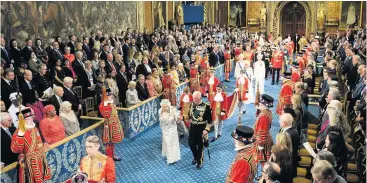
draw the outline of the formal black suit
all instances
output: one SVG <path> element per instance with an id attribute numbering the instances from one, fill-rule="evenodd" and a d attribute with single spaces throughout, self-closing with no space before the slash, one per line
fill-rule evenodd
<path id="1" fill-rule="evenodd" d="M 30 87 L 24 79 L 21 79 L 19 83 L 20 91 L 23 97 L 23 103 L 24 105 L 29 103 L 32 104 L 38 99 L 36 99 L 36 95 L 35 91 L 36 87 L 34 80 L 30 81 Z"/>
<path id="2" fill-rule="evenodd" d="M 224 52 L 221 50 L 219 50 L 218 53 L 219 58 L 219 62 L 220 64 L 224 64 L 225 60 L 224 56 Z"/>
<path id="3" fill-rule="evenodd" d="M 284 131 L 284 132 L 289 134 L 291 138 L 292 142 L 292 149 L 293 147 L 292 156 L 292 164 L 293 172 L 292 170 L 293 176 L 294 177 L 298 176 L 297 175 L 297 169 L 299 158 L 298 153 L 300 142 L 300 137 L 297 130 L 292 127 Z"/>
<path id="4" fill-rule="evenodd" d="M 1 163 L 2 161 L 5 165 L 6 166 L 12 163 L 17 161 L 18 155 L 12 152 L 10 147 L 11 145 L 11 139 L 12 139 L 8 134 L 2 127 L 1 130 Z M 12 136 L 13 135 L 16 129 L 13 125 L 12 127 L 9 128 L 9 131 Z"/>
<path id="5" fill-rule="evenodd" d="M 349 72 L 346 73 L 347 77 L 347 85 L 350 86 L 350 89 L 353 89 L 356 85 L 358 81 L 359 76 L 357 70 L 358 70 L 358 66 L 356 65 L 352 65 L 352 67 Z"/>
<path id="6" fill-rule="evenodd" d="M 42 76 L 38 73 L 36 73 L 33 78 L 34 83 L 36 87 L 36 91 L 37 91 L 39 97 L 41 98 L 43 96 L 43 92 L 50 87 L 52 87 L 52 81 L 51 83 L 47 76 Z"/>
<path id="7" fill-rule="evenodd" d="M 93 53 L 92 48 L 89 48 L 91 47 L 87 44 L 83 44 L 82 48 L 85 53 L 87 57 L 87 60 L 93 60 Z"/>
<path id="8" fill-rule="evenodd" d="M 128 86 L 129 80 L 126 72 L 122 74 L 121 71 L 119 71 L 116 77 L 117 86 L 119 90 L 119 100 L 122 104 L 123 107 L 126 107 L 126 91 L 128 90 Z"/>
<path id="9" fill-rule="evenodd" d="M 16 86 L 15 81 L 11 81 L 9 85 L 2 77 L 1 79 L 1 100 L 3 100 L 5 104 L 7 110 L 11 105 L 11 102 L 9 98 L 10 94 L 14 92 L 16 92 Z"/>
<path id="10" fill-rule="evenodd" d="M 76 95 L 71 88 L 70 91 L 68 88 L 64 87 L 63 88 L 64 90 L 63 101 L 69 101 L 72 105 L 72 109 L 75 113 L 76 112 L 78 111 L 79 101 L 78 97 Z"/>
<path id="11" fill-rule="evenodd" d="M 352 68 L 353 67 L 352 58 L 353 57 L 350 56 L 346 57 L 346 58 L 344 62 L 344 65 L 342 67 L 342 74 L 344 75 L 348 73 Z"/>
<path id="12" fill-rule="evenodd" d="M 85 97 L 88 92 L 88 87 L 91 87 L 91 84 L 88 78 L 88 76 L 84 68 L 80 62 L 82 62 L 84 64 L 83 62 L 76 59 L 72 64 L 73 69 L 75 73 L 77 76 L 77 81 L 75 85 L 76 86 L 82 86 L 82 94 L 83 98 Z"/>
<path id="13" fill-rule="evenodd" d="M 79 77 L 79 74 L 83 72 L 85 72 L 84 67 L 84 62 L 81 60 L 75 59 L 72 64 L 72 67 L 76 75 Z"/>
<path id="14" fill-rule="evenodd" d="M 11 56 L 14 61 L 14 67 L 20 67 L 20 65 L 22 54 L 20 49 L 18 48 L 11 48 L 10 51 Z"/>
<path id="15" fill-rule="evenodd" d="M 75 54 L 75 45 L 74 47 L 75 43 L 73 44 L 72 42 L 68 42 L 70 43 L 66 43 L 68 44 L 66 45 L 70 47 L 70 52 L 71 54 Z"/>
<path id="16" fill-rule="evenodd" d="M 107 61 L 105 63 L 105 70 L 107 73 L 111 73 L 114 69 L 116 72 L 119 70 L 119 66 L 116 62 L 112 61 L 111 62 Z"/>
<path id="17" fill-rule="evenodd" d="M 147 85 L 148 84 L 144 83 L 144 87 L 138 82 L 137 81 L 136 88 L 139 100 L 142 101 L 143 101 L 149 98 L 150 97 L 149 94 L 147 87 Z"/>
<path id="18" fill-rule="evenodd" d="M 61 105 L 56 96 L 56 94 L 52 96 L 49 100 L 49 104 L 52 104 L 55 108 L 57 115 L 59 115 L 59 113 L 60 105 Z M 62 98 L 61 96 L 61 99 L 63 102 Z"/>
<path id="19" fill-rule="evenodd" d="M 106 61 L 107 61 L 107 56 L 108 52 L 107 54 L 106 52 L 102 50 L 101 54 L 100 55 L 100 59 Z"/>
<path id="20" fill-rule="evenodd" d="M 6 67 L 10 67 L 9 66 L 10 63 L 12 58 L 11 55 L 10 50 L 8 48 L 4 47 L 5 48 L 1 48 L 1 59 L 5 61 L 6 63 Z"/>
<path id="21" fill-rule="evenodd" d="M 22 55 L 24 58 L 24 62 L 27 63 L 29 62 L 31 55 L 32 52 L 34 51 L 32 47 L 30 48 L 26 46 L 25 46 L 22 51 Z"/>
<path id="22" fill-rule="evenodd" d="M 139 64 L 136 69 L 136 75 L 138 78 L 139 74 L 143 74 L 145 77 L 149 74 L 151 73 L 149 72 L 148 71 L 144 64 Z"/>
<path id="23" fill-rule="evenodd" d="M 209 57 L 209 63 L 210 67 L 214 67 L 218 64 L 219 60 L 218 54 L 214 52 L 212 52 Z"/>
<path id="24" fill-rule="evenodd" d="M 59 59 L 62 63 L 64 59 L 64 58 L 61 51 L 60 50 L 52 49 L 50 53 L 50 55 L 48 63 L 48 68 L 54 68 L 56 65 L 56 63 Z"/>
<path id="25" fill-rule="evenodd" d="M 128 69 L 128 64 L 130 60 L 130 47 L 126 44 L 125 43 L 122 47 L 123 54 L 123 58 L 126 69 Z"/>

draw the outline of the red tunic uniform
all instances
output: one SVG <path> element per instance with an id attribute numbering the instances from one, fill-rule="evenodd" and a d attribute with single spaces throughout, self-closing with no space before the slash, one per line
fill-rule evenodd
<path id="1" fill-rule="evenodd" d="M 213 100 L 211 100 L 210 104 L 212 111 L 212 118 L 214 121 L 218 121 L 227 119 L 227 106 L 228 108 L 227 99 L 227 95 L 224 93 L 223 92 L 219 93 L 215 92 L 214 94 L 213 92 Z M 221 94 L 223 99 L 223 101 L 215 101 L 214 97 L 218 94 Z M 222 112 L 226 113 L 223 115 L 221 115 L 221 111 Z"/>
<path id="2" fill-rule="evenodd" d="M 164 99 L 168 99 L 171 103 L 171 105 L 176 106 L 176 88 L 175 84 L 171 75 L 164 75 L 162 79 L 163 93 L 163 97 Z"/>
<path id="3" fill-rule="evenodd" d="M 105 155 L 101 154 L 96 154 L 98 155 L 92 156 L 94 157 L 86 156 L 81 159 L 80 166 L 80 170 L 88 174 L 88 181 L 93 182 L 98 182 L 104 179 L 105 182 L 110 183 L 115 183 L 116 181 L 115 166 L 113 159 Z"/>
<path id="4" fill-rule="evenodd" d="M 239 97 L 239 101 L 242 102 L 244 102 L 248 100 L 246 96 L 246 95 L 248 91 L 248 87 L 249 83 L 248 78 L 244 77 L 245 76 L 241 76 L 237 78 L 236 84 L 236 88 L 240 89 L 239 90 L 238 93 Z M 243 84 L 241 81 L 243 77 Z"/>
<path id="5" fill-rule="evenodd" d="M 225 70 L 226 78 L 228 81 L 229 77 L 229 73 L 230 73 L 232 69 L 231 62 L 231 55 L 229 51 L 228 51 L 224 53 L 225 63 Z"/>
<path id="6" fill-rule="evenodd" d="M 187 94 L 183 93 L 180 97 L 180 105 L 181 115 L 183 118 L 184 124 L 185 122 L 186 127 L 189 127 L 190 125 L 189 116 L 190 106 L 193 101 L 193 97 L 192 94 Z M 188 97 L 186 99 L 185 95 L 186 96 Z M 184 99 L 185 98 L 185 101 Z"/>
<path id="7" fill-rule="evenodd" d="M 257 117 L 257 121 L 255 122 L 254 131 L 254 136 L 256 140 L 255 144 L 264 148 L 264 149 L 265 150 L 261 151 L 257 148 L 258 161 L 265 161 L 269 160 L 271 153 L 271 148 L 273 144 L 272 139 L 270 132 L 271 125 L 272 121 L 272 114 L 270 110 L 266 109 L 262 110 L 261 110 L 260 114 Z M 265 156 L 264 154 L 265 151 Z"/>
<path id="8" fill-rule="evenodd" d="M 103 100 L 99 106 L 99 110 L 101 114 L 105 119 L 104 128 L 103 127 L 102 138 L 102 142 L 107 145 L 106 146 L 106 155 L 112 158 L 114 157 L 114 144 L 122 141 L 124 137 L 124 134 L 122 126 L 120 121 L 118 115 L 116 108 L 114 104 L 109 103 L 105 106 Z"/>
<path id="9" fill-rule="evenodd" d="M 201 70 L 200 79 L 201 89 L 201 93 L 204 94 L 206 93 L 206 87 L 207 79 L 209 76 L 209 67 L 210 67 L 208 62 L 207 62 L 206 58 L 205 58 L 201 60 L 200 65 L 200 72 Z"/>
<path id="10" fill-rule="evenodd" d="M 191 66 L 190 73 L 190 91 L 192 92 L 201 90 L 200 89 L 199 74 L 198 68 L 192 67 Z"/>
<path id="11" fill-rule="evenodd" d="M 284 83 L 280 92 L 278 100 L 279 100 L 276 110 L 277 114 L 280 115 L 281 115 L 284 107 L 288 105 L 291 105 L 291 97 L 293 92 L 292 83 L 293 82 L 287 81 L 288 82 Z"/>
<path id="12" fill-rule="evenodd" d="M 301 79 L 299 74 L 298 71 L 294 71 L 292 72 L 291 81 L 294 83 L 299 82 Z"/>
<path id="13" fill-rule="evenodd" d="M 279 51 L 275 51 L 271 59 L 272 67 L 275 68 L 279 69 L 282 68 L 283 61 L 284 55 L 285 54 L 281 51 L 277 52 Z"/>
<path id="14" fill-rule="evenodd" d="M 234 160 L 230 168 L 226 178 L 226 183 L 253 183 L 254 178 L 257 171 L 257 163 L 256 146 L 252 146 L 238 151 Z"/>
<path id="15" fill-rule="evenodd" d="M 305 62 L 303 58 L 299 58 L 297 59 L 298 63 L 300 72 L 300 75 L 303 75 L 303 71 L 305 68 Z"/>
<path id="16" fill-rule="evenodd" d="M 243 60 L 250 60 L 252 63 L 254 59 L 254 53 L 251 51 L 246 51 L 243 53 L 244 57 Z"/>
<path id="17" fill-rule="evenodd" d="M 15 153 L 19 153 L 20 162 L 24 162 L 24 163 L 19 170 L 19 183 L 26 183 L 24 182 L 33 183 L 42 183 L 47 180 L 50 180 L 52 176 L 51 171 L 49 167 L 46 159 L 44 145 L 41 138 L 40 134 L 37 128 L 33 127 L 34 128 L 27 128 L 23 136 L 18 136 L 18 128 L 14 133 L 12 137 L 11 146 L 11 150 Z"/>
<path id="18" fill-rule="evenodd" d="M 213 77 L 213 78 L 208 77 L 206 80 L 207 81 L 208 97 L 208 101 L 212 101 L 213 95 L 214 97 L 214 93 L 216 90 L 216 88 L 220 82 L 218 78 L 214 76 Z M 214 82 L 212 83 L 209 82 Z"/>

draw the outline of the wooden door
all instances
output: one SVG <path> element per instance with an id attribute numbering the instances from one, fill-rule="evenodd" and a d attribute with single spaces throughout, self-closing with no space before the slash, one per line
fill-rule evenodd
<path id="1" fill-rule="evenodd" d="M 306 15 L 305 10 L 301 4 L 297 2 L 289 2 L 283 9 L 281 14 L 282 24 L 282 36 L 283 38 L 288 36 L 290 34 L 292 38 L 297 33 L 300 35 L 304 35 L 306 31 Z"/>

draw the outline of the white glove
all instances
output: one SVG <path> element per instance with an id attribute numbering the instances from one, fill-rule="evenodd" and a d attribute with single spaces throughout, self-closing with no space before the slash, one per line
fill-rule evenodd
<path id="1" fill-rule="evenodd" d="M 236 87 L 235 92 L 238 92 L 240 90 L 237 88 Z"/>
<path id="2" fill-rule="evenodd" d="M 260 146 L 258 146 L 258 148 L 260 151 L 264 149 L 264 147 Z"/>
<path id="3" fill-rule="evenodd" d="M 19 130 L 17 134 L 19 136 L 24 136 L 25 132 L 24 132 L 21 130 Z"/>
<path id="4" fill-rule="evenodd" d="M 224 116 L 226 114 L 223 112 L 221 112 L 221 116 Z"/>

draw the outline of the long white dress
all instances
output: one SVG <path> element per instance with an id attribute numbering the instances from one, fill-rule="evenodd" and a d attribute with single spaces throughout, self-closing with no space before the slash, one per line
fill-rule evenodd
<path id="1" fill-rule="evenodd" d="M 255 87 L 255 94 L 257 91 L 257 84 L 259 84 L 259 88 L 260 94 L 264 94 L 264 88 L 265 72 L 265 65 L 264 61 L 260 60 L 260 61 L 255 62 L 254 67 L 254 72 L 256 80 Z"/>
<path id="2" fill-rule="evenodd" d="M 161 112 L 161 108 L 159 111 L 160 126 L 162 130 L 162 156 L 165 156 L 167 159 L 167 164 L 170 164 L 180 160 L 180 154 L 179 139 L 177 129 L 177 122 L 179 114 L 177 110 L 173 107 L 172 108 L 171 106 L 169 114 L 168 112 Z"/>
<path id="3" fill-rule="evenodd" d="M 245 76 L 249 79 L 248 90 L 248 100 L 244 103 L 247 104 L 253 103 L 255 102 L 254 87 L 253 89 L 254 81 L 254 73 L 252 67 L 248 67 L 246 70 L 247 76 L 245 73 Z"/>

